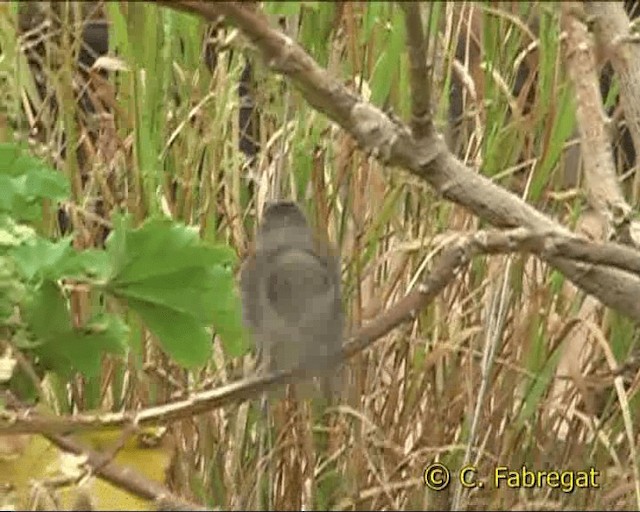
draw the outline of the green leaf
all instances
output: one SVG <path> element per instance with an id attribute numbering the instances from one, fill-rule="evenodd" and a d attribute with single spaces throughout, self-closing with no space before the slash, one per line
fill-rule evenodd
<path id="1" fill-rule="evenodd" d="M 57 334 L 69 332 L 71 329 L 71 325 L 68 311 L 66 301 L 57 285 L 53 282 L 48 280 L 43 282 L 33 289 L 25 304 L 24 311 L 24 316 L 28 323 L 30 329 L 35 336 L 37 340 L 46 340 Z"/>
<path id="2" fill-rule="evenodd" d="M 65 176 L 54 169 L 49 167 L 41 160 L 29 155 L 27 151 L 14 144 L 0 144 L 0 209 L 24 219 L 35 219 L 41 211 L 39 201 L 43 199 L 60 200 L 66 198 L 69 194 L 70 189 L 68 181 Z"/>
<path id="3" fill-rule="evenodd" d="M 249 347 L 249 343 L 245 336 L 246 332 L 243 327 L 240 300 L 237 294 L 232 272 L 230 270 L 221 268 L 216 274 L 214 278 L 214 285 L 217 292 L 217 296 L 212 308 L 213 324 L 217 333 L 220 337 L 225 353 L 231 357 L 239 357 L 245 354 Z"/>
<path id="4" fill-rule="evenodd" d="M 21 153 L 21 149 L 17 144 L 4 143 L 0 143 L 0 174 L 17 175 L 25 172 L 24 161 L 20 162 Z"/>
<path id="5" fill-rule="evenodd" d="M 206 330 L 203 325 L 192 316 L 167 308 L 135 300 L 129 300 L 128 303 L 132 309 L 136 311 L 150 330 L 158 339 L 162 347 L 176 362 L 187 367 L 202 365 L 211 357 L 212 347 L 211 335 Z"/>
<path id="6" fill-rule="evenodd" d="M 51 281 L 43 281 L 38 287 L 34 288 L 24 307 L 24 316 L 27 321 L 31 336 L 13 341 L 22 348 L 32 350 L 44 367 L 66 377 L 70 377 L 76 372 L 80 372 L 89 377 L 98 376 L 102 355 L 107 353 L 124 355 L 128 329 L 122 320 L 114 316 L 100 315 L 93 318 L 81 328 L 74 328 L 71 324 L 67 302 L 56 284 Z"/>
<path id="7" fill-rule="evenodd" d="M 126 230 L 124 222 L 107 242 L 107 249 L 112 258 L 114 269 L 112 280 L 121 283 L 137 281 L 160 274 L 169 274 L 182 269 L 200 266 L 219 265 L 232 265 L 235 261 L 235 255 L 232 249 L 227 246 L 207 246 L 202 243 L 196 230 L 163 218 L 149 219 L 140 228 L 133 230 Z"/>
<path id="8" fill-rule="evenodd" d="M 0 175 L 0 211 L 5 211 L 22 220 L 35 220 L 41 215 L 41 208 L 39 204 L 34 202 L 30 202 L 18 192 L 16 185 L 13 179 L 9 177 Z"/>
<path id="9" fill-rule="evenodd" d="M 99 375 L 103 355 L 108 353 L 118 355 L 124 355 L 126 346 L 127 327 L 121 319 L 108 315 L 104 315 L 91 319 L 82 329 L 71 329 L 66 332 L 54 333 L 33 351 L 38 355 L 44 366 L 67 378 L 78 372 L 90 378 Z"/>
<path id="10" fill-rule="evenodd" d="M 53 346 L 61 356 L 65 354 L 70 356 L 69 366 L 74 370 L 91 377 L 99 374 L 102 355 L 107 353 L 117 355 L 124 355 L 126 347 L 126 340 L 128 332 L 128 327 L 120 318 L 110 315 L 101 315 L 94 318 L 81 329 L 73 331 L 70 336 L 61 337 L 44 346 L 45 347 Z"/>
<path id="11" fill-rule="evenodd" d="M 114 280 L 111 290 L 114 294 L 129 299 L 135 299 L 148 304 L 166 308 L 191 316 L 203 322 L 212 322 L 212 316 L 211 307 L 215 301 L 217 294 L 213 286 L 214 276 L 210 269 L 199 267 L 190 267 L 167 273 L 160 271 L 155 275 L 148 276 L 136 281 L 120 282 Z"/>
<path id="12" fill-rule="evenodd" d="M 130 227 L 131 219 L 129 215 L 123 215 L 115 213 L 112 220 L 113 225 L 113 229 L 106 240 L 105 245 L 112 268 L 111 276 L 116 274 L 118 269 L 124 265 L 124 261 L 127 257 L 126 252 L 127 245 L 126 240 L 128 231 Z"/>
<path id="13" fill-rule="evenodd" d="M 110 274 L 111 270 L 111 265 L 106 252 L 99 249 L 87 249 L 78 253 L 77 250 L 64 265 L 64 271 L 63 275 L 67 277 L 90 277 L 102 280 L 106 280 Z"/>
<path id="14" fill-rule="evenodd" d="M 205 363 L 211 352 L 211 338 L 206 329 L 212 324 L 220 336 L 229 355 L 240 355 L 245 347 L 241 317 L 241 305 L 235 290 L 233 274 L 229 269 L 235 261 L 235 253 L 226 245 L 212 246 L 202 243 L 196 230 L 163 218 L 150 219 L 137 229 L 128 229 L 126 219 L 116 219 L 116 228 L 107 242 L 107 251 L 113 268 L 104 289 L 116 297 L 125 299 L 130 307 L 137 312 L 168 354 L 179 362 L 190 366 Z"/>
<path id="15" fill-rule="evenodd" d="M 42 166 L 38 167 L 33 167 L 24 177 L 16 178 L 16 183 L 24 186 L 23 192 L 25 197 L 30 199 L 47 198 L 54 200 L 62 200 L 69 196 L 70 189 L 69 184 L 65 176 L 54 169 Z"/>
<path id="16" fill-rule="evenodd" d="M 15 259 L 18 267 L 28 281 L 37 276 L 41 278 L 54 280 L 60 277 L 64 274 L 65 268 L 64 262 L 69 260 L 73 257 L 74 252 L 70 245 L 72 237 L 68 236 L 56 242 L 51 242 L 43 238 L 35 238 L 31 243 L 22 245 L 13 249 L 10 253 Z"/>
<path id="17" fill-rule="evenodd" d="M 124 250 L 113 247 L 115 275 L 112 275 L 107 289 L 115 295 L 138 300 L 191 315 L 203 322 L 212 322 L 211 308 L 219 294 L 216 287 L 222 267 L 218 262 L 228 262 L 229 251 L 203 246 L 194 230 L 163 220 L 149 221 L 139 229 L 128 232 L 123 240 Z"/>

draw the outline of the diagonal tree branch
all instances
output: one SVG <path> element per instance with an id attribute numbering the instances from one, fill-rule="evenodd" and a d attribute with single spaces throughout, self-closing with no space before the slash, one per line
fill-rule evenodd
<path id="1" fill-rule="evenodd" d="M 52 432 L 42 433 L 48 440 L 63 451 L 86 457 L 86 462 L 93 472 L 108 482 L 132 494 L 147 500 L 153 501 L 160 506 L 159 510 L 209 510 L 195 503 L 181 498 L 173 494 L 165 486 L 130 467 L 112 461 L 112 456 L 107 454 L 90 449 L 72 438 Z M 25 407 L 12 397 L 5 395 L 7 404 L 25 411 Z"/>
<path id="2" fill-rule="evenodd" d="M 88 464 L 95 473 L 110 483 L 118 487 L 144 499 L 157 502 L 167 510 L 191 510 L 206 511 L 207 509 L 193 502 L 184 500 L 170 492 L 165 486 L 149 478 L 132 468 L 112 462 L 108 455 L 90 449 L 65 436 L 51 434 L 46 437 L 54 444 L 64 451 L 85 456 Z"/>
<path id="3" fill-rule="evenodd" d="M 210 3 L 180 0 L 159 3 L 213 20 L 223 15 L 244 32 L 261 52 L 267 64 L 273 71 L 288 76 L 310 105 L 328 116 L 354 137 L 362 148 L 388 165 L 404 168 L 429 183 L 445 198 L 465 207 L 478 216 L 499 227 L 524 227 L 537 232 L 555 233 L 568 236 L 570 231 L 506 190 L 466 166 L 449 152 L 441 136 L 435 133 L 417 142 L 405 125 L 392 120 L 379 109 L 359 98 L 326 72 L 294 41 L 270 26 L 262 13 L 249 11 L 237 2 Z M 553 256 L 544 259 L 586 292 L 595 296 L 606 305 L 619 311 L 638 321 L 640 317 L 640 278 L 616 269 L 579 263 L 563 257 Z"/>
<path id="4" fill-rule="evenodd" d="M 290 371 L 252 377 L 218 388 L 201 392 L 184 400 L 147 408 L 136 412 L 126 412 L 89 414 L 85 413 L 67 417 L 40 414 L 30 410 L 20 409 L 16 411 L 0 410 L 0 435 L 8 435 L 30 433 L 44 433 L 51 434 L 107 427 L 142 426 L 181 419 L 227 405 L 255 398 L 267 390 L 295 382 L 308 371 L 302 367 Z M 474 255 L 492 252 L 510 251 L 523 247 L 535 237 L 526 235 L 523 230 L 515 230 L 504 234 L 479 232 L 467 237 L 462 237 L 441 254 L 428 277 L 414 290 L 380 316 L 356 332 L 335 359 L 338 361 L 351 357 L 369 346 L 396 327 L 415 318 L 416 314 L 427 306 L 456 276 Z"/>
<path id="5" fill-rule="evenodd" d="M 480 231 L 460 237 L 440 254 L 429 274 L 419 286 L 374 320 L 358 330 L 336 356 L 336 364 L 362 351 L 395 328 L 416 318 L 417 314 L 429 305 L 456 277 L 473 258 L 480 255 L 525 252 L 537 254 L 554 254 L 558 252 L 595 261 L 606 259 L 620 262 L 625 265 L 629 263 L 640 272 L 640 262 L 633 250 L 624 246 L 591 242 L 577 236 L 566 237 L 536 233 L 522 227 L 505 231 Z M 73 416 L 47 416 L 23 409 L 15 411 L 0 410 L 0 435 L 9 435 L 30 433 L 53 434 L 108 427 L 123 427 L 129 425 L 145 426 L 174 421 L 260 396 L 264 391 L 295 382 L 307 373 L 307 369 L 302 367 L 291 371 L 252 377 L 214 389 L 200 392 L 186 399 L 131 412 L 89 414 L 85 413 Z"/>
<path id="6" fill-rule="evenodd" d="M 510 193 L 468 169 L 449 153 L 437 135 L 430 136 L 428 143 L 418 144 L 403 126 L 395 124 L 375 107 L 361 102 L 341 85 L 334 82 L 304 52 L 285 36 L 269 28 L 262 18 L 234 4 L 201 4 L 197 2 L 179 2 L 182 7 L 204 9 L 207 17 L 217 17 L 217 9 L 225 5 L 251 28 L 251 22 L 257 26 L 255 41 L 271 41 L 265 47 L 282 52 L 276 60 L 302 84 L 302 88 L 326 114 L 332 115 L 367 145 L 374 139 L 373 148 L 386 143 L 390 161 L 402 164 L 428 181 L 446 197 L 464 205 L 497 225 L 512 225 L 518 223 L 525 227 L 503 233 L 479 232 L 469 238 L 463 238 L 443 253 L 423 284 L 353 336 L 338 358 L 349 357 L 362 350 L 400 324 L 413 319 L 418 312 L 429 304 L 455 277 L 474 255 L 518 250 L 532 252 L 551 262 L 584 289 L 636 319 L 640 318 L 640 301 L 635 300 L 640 292 L 639 257 L 637 251 L 614 244 L 595 244 L 574 235 Z M 296 381 L 307 372 L 304 367 L 292 371 L 252 378 L 200 393 L 186 400 L 154 407 L 135 413 L 83 414 L 71 418 L 49 417 L 21 412 L 0 411 L 0 434 L 59 432 L 105 426 L 141 425 L 174 420 L 259 396 L 264 390 Z M 608 267 L 604 264 L 617 266 L 629 271 Z M 309 67 L 309 73 L 304 73 L 305 66 Z M 317 81 L 309 80 L 310 73 Z"/>

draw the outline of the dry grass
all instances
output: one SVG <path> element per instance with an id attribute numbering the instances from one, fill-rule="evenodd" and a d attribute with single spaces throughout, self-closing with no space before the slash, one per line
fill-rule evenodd
<path id="1" fill-rule="evenodd" d="M 589 311 L 579 308 L 585 298 L 567 287 L 562 277 L 531 256 L 481 257 L 425 311 L 349 361 L 350 384 L 344 405 L 324 413 L 313 404 L 284 401 L 272 404 L 272 424 L 266 425 L 257 403 L 238 404 L 170 425 L 176 452 L 169 483 L 177 493 L 219 509 L 257 508 L 269 502 L 275 509 L 510 509 L 514 510 L 635 509 L 636 499 L 620 404 L 602 355 L 602 340 L 621 366 L 636 346 L 637 330 L 631 323 L 596 304 Z M 243 258 L 253 237 L 256 211 L 276 182 L 281 193 L 299 200 L 342 250 L 345 303 L 353 330 L 403 297 L 429 269 L 437 251 L 459 233 L 479 228 L 479 219 L 433 195 L 424 185 L 393 169 L 387 169 L 357 150 L 353 141 L 303 102 L 290 86 L 269 74 L 237 32 L 223 26 L 216 32 L 217 63 L 212 72 L 202 58 L 202 39 L 207 27 L 198 19 L 143 3 L 106 6 L 113 42 L 126 69 L 103 78 L 93 70 L 89 81 L 74 70 L 77 46 L 79 4 L 63 4 L 57 8 L 63 30 L 56 32 L 35 24 L 31 37 L 11 38 L 17 4 L 0 5 L 2 58 L 0 62 L 1 134 L 33 141 L 33 151 L 45 156 L 72 181 L 72 196 L 65 209 L 72 222 L 77 248 L 101 246 L 113 212 L 126 207 L 139 220 L 159 211 L 199 228 L 204 239 L 228 242 Z M 570 226 L 583 208 L 579 193 L 559 195 L 567 191 L 568 157 L 555 151 L 553 138 L 569 141 L 574 123 L 558 43 L 557 15 L 551 6 L 531 5 L 543 19 L 534 98 L 517 116 L 512 109 L 525 101 L 509 93 L 516 76 L 512 65 L 520 49 L 529 45 L 522 9 L 504 4 L 483 11 L 481 5 L 440 4 L 431 21 L 438 28 L 434 91 L 438 126 L 446 130 L 451 56 L 470 6 L 485 20 L 484 71 L 470 63 L 466 73 L 483 75 L 474 100 L 465 93 L 471 126 L 459 150 L 464 160 Z M 297 6 L 286 27 L 321 64 L 370 95 L 378 105 L 389 104 L 400 117 L 408 116 L 408 80 L 402 11 L 387 3 Z M 184 389 L 220 385 L 252 370 L 252 356 L 231 360 L 217 343 L 214 364 L 189 376 L 152 351 L 148 370 L 117 386 L 129 386 L 114 408 L 147 405 L 179 395 Z M 529 489 L 494 488 L 491 479 L 496 466 L 523 467 L 542 470 L 599 470 L 599 488 L 564 492 L 546 487 Z M 253 166 L 246 165 L 240 147 L 237 86 L 247 58 L 253 63 L 260 149 Z M 583 347 L 590 347 L 589 370 L 580 380 L 556 371 L 569 336 L 581 336 Z M 440 492 L 430 491 L 423 482 L 424 469 L 436 460 L 454 471 L 450 487 Z M 43 36 L 42 89 L 33 67 L 26 66 L 27 41 Z M 487 485 L 482 489 L 462 489 L 455 472 L 466 464 L 473 464 Z M 625 375 L 633 420 L 636 413 L 637 373 Z M 78 97 L 87 85 L 98 107 L 88 114 Z M 60 236 L 53 211 L 41 223 L 48 236 Z M 270 441 L 262 452 L 259 446 L 266 430 Z M 126 21 L 139 24 L 127 32 Z"/>

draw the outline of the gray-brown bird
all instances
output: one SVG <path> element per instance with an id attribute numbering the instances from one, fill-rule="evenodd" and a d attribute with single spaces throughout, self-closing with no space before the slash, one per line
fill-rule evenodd
<path id="1" fill-rule="evenodd" d="M 244 320 L 252 332 L 262 368 L 274 371 L 291 369 L 303 363 L 311 366 L 311 372 L 307 377 L 322 375 L 322 390 L 326 400 L 335 401 L 342 388 L 342 372 L 338 366 L 326 372 L 330 365 L 327 358 L 341 347 L 344 321 L 341 299 L 339 259 L 328 245 L 315 238 L 304 215 L 296 203 L 288 201 L 266 203 L 255 244 L 255 254 L 247 258 L 241 269 L 240 280 Z M 296 387 L 305 396 L 308 392 L 308 386 Z"/>

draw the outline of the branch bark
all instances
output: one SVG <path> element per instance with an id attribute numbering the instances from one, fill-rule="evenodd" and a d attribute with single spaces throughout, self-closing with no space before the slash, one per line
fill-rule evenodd
<path id="1" fill-rule="evenodd" d="M 580 134 L 587 195 L 592 207 L 606 219 L 615 221 L 619 217 L 627 217 L 632 209 L 625 200 L 618 184 L 612 150 L 605 121 L 606 117 L 599 85 L 593 46 L 586 27 L 577 16 L 578 5 L 574 2 L 566 2 L 562 8 L 561 25 L 567 36 L 565 43 L 565 60 L 567 64 L 568 73 L 576 92 L 576 117 L 578 130 Z"/>
<path id="2" fill-rule="evenodd" d="M 630 33 L 630 21 L 621 2 L 584 2 L 584 8 L 588 16 L 593 17 L 593 24 L 596 40 L 604 56 L 608 58 L 619 81 L 620 87 L 620 100 L 624 111 L 626 124 L 631 134 L 636 154 L 640 156 L 640 91 L 638 87 L 640 83 L 640 47 L 637 39 Z"/>
<path id="3" fill-rule="evenodd" d="M 627 264 L 625 258 L 636 251 L 624 246 L 592 242 L 576 236 L 566 237 L 536 233 L 522 227 L 505 231 L 481 231 L 458 238 L 439 255 L 431 271 L 419 286 L 378 317 L 357 331 L 335 357 L 336 365 L 364 350 L 395 328 L 406 322 L 414 320 L 417 314 L 430 304 L 456 277 L 473 258 L 480 255 L 525 252 L 539 254 L 554 254 L 559 251 L 578 257 L 585 255 L 594 260 L 605 258 Z M 290 371 L 252 377 L 217 388 L 196 393 L 186 399 L 131 412 L 89 414 L 85 413 L 72 416 L 46 416 L 24 409 L 13 411 L 0 409 L 0 435 L 10 435 L 31 433 L 50 434 L 69 433 L 74 431 L 133 425 L 141 426 L 154 425 L 183 419 L 231 404 L 259 397 L 263 392 L 297 381 L 309 371 L 302 367 Z M 636 268 L 640 266 L 639 258 L 630 258 L 630 262 Z"/>
<path id="4" fill-rule="evenodd" d="M 180 0 L 172 2 L 158 2 L 169 7 L 197 14 L 209 20 L 215 20 L 222 14 L 245 33 L 262 54 L 267 64 L 274 72 L 287 76 L 298 89 L 311 106 L 327 115 L 355 138 L 363 150 L 378 158 L 387 165 L 404 168 L 429 183 L 445 198 L 465 207 L 478 216 L 499 227 L 525 227 L 533 231 L 569 235 L 570 231 L 487 178 L 468 168 L 449 152 L 441 136 L 437 132 L 417 142 L 406 125 L 390 118 L 376 107 L 362 100 L 324 70 L 294 41 L 269 25 L 265 17 L 259 12 L 250 12 L 237 2 L 210 3 Z M 587 265 L 562 257 L 554 256 L 543 258 L 586 292 L 595 296 L 606 305 L 640 321 L 640 278 L 625 272 L 599 265 Z"/>

